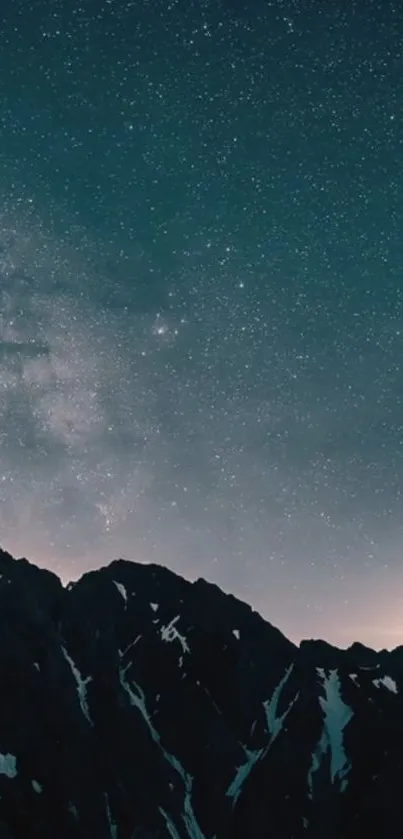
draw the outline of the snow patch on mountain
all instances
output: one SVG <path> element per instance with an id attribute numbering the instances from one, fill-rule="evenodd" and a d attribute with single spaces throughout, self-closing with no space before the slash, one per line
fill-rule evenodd
<path id="1" fill-rule="evenodd" d="M 396 694 L 398 693 L 397 685 L 394 679 L 387 675 L 386 675 L 381 678 L 373 680 L 373 684 L 378 688 L 383 686 L 390 691 Z"/>
<path id="2" fill-rule="evenodd" d="M 284 722 L 298 698 L 299 694 L 297 693 L 281 716 L 278 716 L 278 706 L 283 689 L 288 681 L 294 668 L 293 662 L 287 669 L 283 677 L 273 692 L 271 698 L 263 703 L 266 716 L 266 720 L 268 731 L 271 736 L 270 745 L 272 744 L 282 729 Z"/>
<path id="3" fill-rule="evenodd" d="M 160 736 L 152 721 L 146 705 L 145 695 L 140 685 L 133 680 L 130 685 L 126 676 L 127 672 L 131 666 L 131 662 L 123 668 L 120 668 L 119 673 L 120 684 L 129 697 L 130 703 L 138 709 L 147 725 L 153 740 L 161 750 L 164 757 L 176 772 L 179 776 L 184 786 L 184 802 L 182 818 L 186 828 L 189 839 L 206 839 L 197 821 L 193 808 L 192 800 L 193 778 L 184 768 L 176 756 L 171 754 L 162 744 Z M 174 830 L 179 835 L 171 819 L 170 821 L 171 829 L 170 828 L 171 836 L 176 838 Z"/>
<path id="4" fill-rule="evenodd" d="M 176 640 L 180 643 L 183 653 L 189 653 L 190 651 L 186 638 L 179 632 L 176 626 L 177 623 L 180 619 L 180 615 L 178 615 L 170 621 L 170 623 L 165 626 L 161 627 L 161 637 L 164 642 L 172 642 Z"/>
<path id="5" fill-rule="evenodd" d="M 244 783 L 255 765 L 264 752 L 264 749 L 250 750 L 244 746 L 243 747 L 247 760 L 238 767 L 234 778 L 226 791 L 226 795 L 232 799 L 232 807 L 234 807 L 239 797 Z"/>
<path id="6" fill-rule="evenodd" d="M 105 793 L 106 812 L 110 835 L 110 839 L 118 839 L 118 828 L 112 817 L 110 805 L 108 795 Z"/>
<path id="7" fill-rule="evenodd" d="M 341 789 L 344 790 L 347 784 L 346 777 L 351 767 L 344 748 L 343 737 L 344 730 L 353 715 L 352 709 L 343 702 L 341 695 L 340 678 L 336 669 L 330 670 L 328 676 L 322 668 L 316 668 L 318 676 L 322 680 L 325 696 L 319 698 L 319 703 L 324 715 L 323 729 L 321 737 L 312 758 L 312 764 L 308 774 L 308 787 L 312 798 L 313 776 L 320 767 L 322 758 L 330 751 L 330 774 L 332 784 L 337 778 L 341 783 Z"/>
<path id="8" fill-rule="evenodd" d="M 42 786 L 39 782 L 34 779 L 31 782 L 32 787 L 36 793 L 40 794 L 42 791 Z"/>
<path id="9" fill-rule="evenodd" d="M 12 754 L 9 753 L 3 754 L 0 753 L 0 775 L 4 775 L 11 779 L 15 778 L 17 775 L 17 764 L 16 757 Z"/>
<path id="10" fill-rule="evenodd" d="M 165 820 L 169 835 L 174 839 L 181 839 L 181 838 L 172 820 L 163 808 L 159 807 L 159 811 Z"/>
<path id="11" fill-rule="evenodd" d="M 127 591 L 124 585 L 114 580 L 112 581 L 121 595 L 125 603 L 126 605 L 127 603 Z"/>
<path id="12" fill-rule="evenodd" d="M 133 642 L 129 643 L 124 649 L 124 650 L 119 649 L 118 652 L 121 659 L 141 640 L 142 636 L 140 633 L 139 635 L 137 635 Z"/>
<path id="13" fill-rule="evenodd" d="M 300 693 L 296 694 L 283 713 L 279 717 L 278 712 L 278 707 L 282 692 L 292 673 L 294 667 L 293 662 L 288 668 L 279 683 L 274 690 L 271 698 L 267 700 L 263 703 L 266 716 L 267 729 L 270 736 L 270 740 L 268 744 L 259 749 L 253 750 L 248 749 L 246 746 L 242 746 L 246 756 L 246 761 L 237 767 L 235 777 L 225 792 L 227 796 L 232 798 L 232 806 L 235 806 L 241 792 L 243 785 L 250 774 L 254 766 L 264 754 L 265 755 L 275 740 L 282 729 L 284 722 L 298 698 Z"/>
<path id="14" fill-rule="evenodd" d="M 62 646 L 62 652 L 65 659 L 68 663 L 71 669 L 73 675 L 76 682 L 79 701 L 82 712 L 90 724 L 93 725 L 93 723 L 90 714 L 87 696 L 87 686 L 91 681 L 91 675 L 83 679 L 77 667 L 64 646 Z"/>

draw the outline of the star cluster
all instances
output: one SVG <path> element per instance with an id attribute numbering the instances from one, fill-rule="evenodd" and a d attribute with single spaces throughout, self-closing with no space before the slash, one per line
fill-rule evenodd
<path id="1" fill-rule="evenodd" d="M 6 3 L 2 19 L 0 146 L 0 534 L 3 547 L 53 569 L 66 580 L 117 557 L 160 562 L 191 578 L 203 575 L 250 602 L 293 639 L 320 634 L 344 646 L 355 638 L 377 646 L 402 643 L 403 631 L 402 574 L 401 570 L 403 435 L 402 376 L 403 324 L 401 268 L 403 13 L 394 3 L 259 2 L 75 2 Z"/>

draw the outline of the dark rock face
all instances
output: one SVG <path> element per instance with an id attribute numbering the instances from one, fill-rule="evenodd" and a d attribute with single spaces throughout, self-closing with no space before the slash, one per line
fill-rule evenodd
<path id="1" fill-rule="evenodd" d="M 356 643 L 346 652 L 319 641 L 304 642 L 299 649 L 246 605 L 201 580 L 191 584 L 162 567 L 118 561 L 64 588 L 54 575 L 0 551 L 0 839 L 226 839 L 353 839 L 403 835 L 403 700 L 403 648 L 377 653 Z"/>

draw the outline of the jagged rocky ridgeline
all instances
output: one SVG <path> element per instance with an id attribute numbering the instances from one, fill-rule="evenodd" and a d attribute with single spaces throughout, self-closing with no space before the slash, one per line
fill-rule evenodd
<path id="1" fill-rule="evenodd" d="M 403 835 L 403 649 L 378 653 L 357 644 L 344 652 L 322 642 L 305 642 L 298 648 L 246 605 L 202 580 L 190 583 L 162 567 L 118 561 L 64 588 L 56 576 L 0 551 L 0 839 L 222 839 L 352 839 Z"/>

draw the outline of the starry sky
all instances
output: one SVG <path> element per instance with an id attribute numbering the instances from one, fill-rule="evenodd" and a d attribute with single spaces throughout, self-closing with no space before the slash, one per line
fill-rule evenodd
<path id="1" fill-rule="evenodd" d="M 192 579 L 203 576 L 250 603 L 294 640 L 319 635 L 344 647 L 355 639 L 379 647 L 403 644 L 403 277 L 403 98 L 403 6 L 389 0 L 252 0 L 3 0 L 0 15 L 0 541 L 4 549 L 56 571 L 66 582 L 119 556 L 144 562 L 159 562 Z"/>

